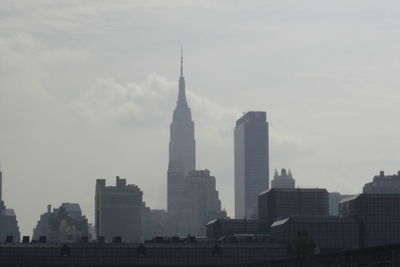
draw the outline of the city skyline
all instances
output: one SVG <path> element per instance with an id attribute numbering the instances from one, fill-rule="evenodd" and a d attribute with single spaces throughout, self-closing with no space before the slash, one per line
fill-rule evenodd
<path id="1" fill-rule="evenodd" d="M 22 235 L 30 235 L 37 219 L 47 204 L 58 206 L 63 202 L 78 202 L 90 222 L 94 222 L 93 205 L 94 185 L 97 178 L 120 176 L 141 187 L 146 202 L 153 208 L 166 208 L 166 170 L 168 166 L 168 128 L 171 112 L 175 104 L 180 43 L 185 45 L 186 71 L 190 77 L 187 87 L 196 128 L 198 169 L 209 168 L 216 177 L 223 207 L 233 216 L 233 123 L 247 110 L 264 110 L 268 112 L 270 125 L 270 171 L 283 166 L 293 169 L 298 187 L 318 187 L 347 194 L 361 193 L 362 185 L 381 169 L 390 174 L 397 172 L 399 164 L 397 153 L 399 129 L 397 125 L 398 82 L 396 78 L 398 66 L 395 46 L 400 43 L 391 28 L 382 30 L 383 26 L 394 25 L 397 19 L 392 17 L 389 9 L 369 2 L 360 9 L 354 4 L 330 3 L 326 9 L 315 1 L 305 1 L 307 7 L 317 6 L 325 17 L 295 4 L 290 7 L 273 0 L 269 5 L 255 1 L 257 8 L 223 1 L 219 5 L 209 0 L 204 4 L 173 2 L 172 7 L 158 2 L 153 7 L 142 4 L 111 3 L 98 6 L 89 2 L 82 7 L 74 4 L 57 6 L 58 19 L 54 19 L 55 7 L 41 0 L 34 9 L 28 2 L 21 6 L 6 1 L 0 25 L 0 81 L 0 160 L 3 172 L 3 198 L 7 206 L 15 209 Z M 299 27 L 290 23 L 292 16 L 301 21 Z M 181 25 L 181 21 L 193 16 L 192 24 Z M 210 13 L 209 22 L 195 19 Z M 152 22 L 145 18 L 149 14 L 157 15 Z M 336 14 L 341 14 L 342 22 L 336 24 Z M 21 199 L 21 195 L 30 200 L 29 206 Z M 254 16 L 247 22 L 248 12 L 254 12 Z M 93 30 L 93 24 L 102 26 Z"/>

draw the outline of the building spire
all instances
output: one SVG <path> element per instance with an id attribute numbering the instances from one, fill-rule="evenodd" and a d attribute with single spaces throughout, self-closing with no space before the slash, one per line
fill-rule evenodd
<path id="1" fill-rule="evenodd" d="M 189 108 L 186 100 L 185 85 L 185 80 L 183 76 L 183 48 L 181 45 L 181 63 L 180 68 L 179 87 L 179 94 L 178 96 L 177 107 Z"/>
<path id="2" fill-rule="evenodd" d="M 180 73 L 180 77 L 183 77 L 183 46 L 181 46 L 181 60 Z"/>

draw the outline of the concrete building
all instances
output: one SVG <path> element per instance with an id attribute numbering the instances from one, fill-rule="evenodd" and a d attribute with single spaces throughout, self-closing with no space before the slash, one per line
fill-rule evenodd
<path id="1" fill-rule="evenodd" d="M 88 225 L 87 218 L 83 215 L 81 210 L 79 204 L 75 203 L 63 203 L 60 207 L 51 211 L 51 207 L 49 204 L 47 212 L 40 216 L 40 220 L 38 221 L 37 225 L 33 231 L 32 240 L 39 240 L 42 236 L 46 237 L 47 241 L 52 242 L 76 242 L 82 239 L 83 236 L 89 238 Z"/>
<path id="2" fill-rule="evenodd" d="M 295 188 L 295 181 L 293 177 L 290 168 L 288 173 L 287 174 L 286 169 L 282 168 L 280 176 L 277 171 L 276 169 L 274 175 L 272 182 L 271 180 L 271 188 Z"/>
<path id="3" fill-rule="evenodd" d="M 262 192 L 269 188 L 269 171 L 268 124 L 266 120 L 266 112 L 258 112 L 252 111 L 245 114 L 236 121 L 236 126 L 234 132 L 234 162 L 235 196 L 235 219 L 257 217 L 257 196 Z"/>
<path id="4" fill-rule="evenodd" d="M 189 235 L 201 236 L 206 234 L 206 223 L 217 218 L 226 218 L 226 212 L 221 210 L 221 202 L 219 199 L 219 194 L 216 188 L 216 180 L 214 176 L 211 176 L 209 170 L 192 170 L 185 178 L 182 201 L 179 207 L 180 211 L 178 217 L 178 223 L 179 235 Z"/>
<path id="5" fill-rule="evenodd" d="M 6 241 L 7 237 L 12 237 L 13 242 L 19 242 L 20 240 L 20 234 L 18 224 L 16 217 L 15 211 L 12 209 L 7 209 L 2 198 L 2 172 L 0 168 L 0 243 Z"/>
<path id="6" fill-rule="evenodd" d="M 123 242 L 141 242 L 141 215 L 143 206 L 143 202 L 142 198 L 143 194 L 137 185 L 126 185 L 126 179 L 121 179 L 117 176 L 115 186 L 106 186 L 106 181 L 103 179 L 97 179 L 96 182 L 95 207 L 95 225 L 97 238 L 103 236 L 106 241 L 110 241 L 115 237 L 121 237 Z"/>
<path id="7" fill-rule="evenodd" d="M 400 194 L 362 194 L 342 200 L 339 207 L 340 216 L 346 218 L 354 218 L 359 222 L 360 232 L 360 247 L 368 247 L 391 244 L 398 243 L 400 242 Z"/>
<path id="8" fill-rule="evenodd" d="M 373 181 L 364 185 L 363 189 L 363 193 L 378 194 L 400 194 L 400 172 L 399 170 L 397 174 L 389 175 L 385 175 L 384 171 L 380 171 L 380 174 L 373 177 Z"/>
<path id="9" fill-rule="evenodd" d="M 297 246 L 303 236 L 310 239 L 315 244 L 317 252 L 324 253 L 334 252 L 346 249 L 354 249 L 358 248 L 359 237 L 358 224 L 354 219 L 348 218 L 341 218 L 337 216 L 292 216 L 276 221 L 272 224 L 270 232 L 271 238 L 278 241 L 283 241 L 288 242 L 291 253 L 295 255 L 296 246 Z"/>
<path id="10" fill-rule="evenodd" d="M 328 197 L 328 193 L 326 189 L 312 189 L 298 188 L 296 189 L 271 189 L 268 191 L 261 193 L 258 198 L 259 206 L 259 218 L 268 221 L 270 226 L 275 220 L 297 215 L 328 215 L 329 208 Z"/>
<path id="11" fill-rule="evenodd" d="M 211 221 L 207 223 L 206 228 L 206 233 L 207 237 L 214 239 L 218 239 L 222 237 L 227 237 L 237 235 L 261 235 L 269 233 L 269 226 L 267 222 L 268 221 L 256 219 L 236 219 L 224 218 L 220 218 Z"/>

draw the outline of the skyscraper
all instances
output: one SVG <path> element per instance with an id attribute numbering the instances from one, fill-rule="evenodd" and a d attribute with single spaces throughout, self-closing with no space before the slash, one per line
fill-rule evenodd
<path id="1" fill-rule="evenodd" d="M 266 112 L 257 112 L 253 111 L 245 114 L 236 121 L 236 126 L 234 132 L 234 149 L 235 193 L 235 218 L 248 218 L 257 216 L 257 198 L 259 194 L 269 188 L 269 182 L 268 129 L 268 124 L 266 120 Z"/>
<path id="2" fill-rule="evenodd" d="M 177 103 L 176 107 L 173 113 L 173 119 L 170 128 L 169 158 L 169 161 L 178 161 L 182 162 L 182 167 L 185 176 L 190 171 L 195 169 L 195 149 L 194 126 L 194 122 L 191 116 L 191 111 L 189 107 L 186 99 L 185 86 L 185 80 L 183 76 L 183 57 L 181 53 L 181 63 L 179 83 L 179 91 Z"/>
<path id="3" fill-rule="evenodd" d="M 167 183 L 167 199 L 168 197 L 167 206 L 169 220 L 172 224 L 176 222 L 176 215 L 179 209 L 178 205 L 181 201 L 184 178 L 190 171 L 195 169 L 195 149 L 194 126 L 194 122 L 191 116 L 191 111 L 186 100 L 185 87 L 185 80 L 183 76 L 183 56 L 181 50 L 181 62 L 179 84 L 179 93 L 176 107 L 173 113 L 173 119 L 170 128 L 169 157 L 169 161 Z M 172 232 L 176 232 L 176 227 L 171 225 L 170 226 Z"/>

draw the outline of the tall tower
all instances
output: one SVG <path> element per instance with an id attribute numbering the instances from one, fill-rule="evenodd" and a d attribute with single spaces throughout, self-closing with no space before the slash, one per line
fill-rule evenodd
<path id="1" fill-rule="evenodd" d="M 181 52 L 181 62 L 179 84 L 179 93 L 176 107 L 173 113 L 173 119 L 170 128 L 169 157 L 169 161 L 181 161 L 183 170 L 185 176 L 190 171 L 195 169 L 195 149 L 194 126 L 194 122 L 191 116 L 191 111 L 187 103 L 185 88 L 185 80 L 183 76 L 183 60 L 182 49 Z"/>
<path id="2" fill-rule="evenodd" d="M 183 60 L 182 49 L 181 51 L 181 60 L 178 98 L 176 107 L 173 113 L 173 119 L 170 128 L 169 157 L 169 162 L 167 178 L 167 204 L 169 232 L 173 235 L 178 232 L 178 227 L 177 222 L 178 218 L 178 214 L 181 208 L 184 182 L 184 178 L 190 171 L 195 170 L 195 148 L 194 127 L 194 123 L 191 116 L 191 111 L 187 103 L 185 89 L 185 81 L 183 75 Z"/>
<path id="3" fill-rule="evenodd" d="M 257 198 L 260 193 L 268 189 L 269 185 L 269 167 L 268 124 L 266 120 L 266 112 L 258 112 L 252 111 L 245 114 L 236 121 L 236 126 L 234 132 L 234 166 L 235 188 L 235 218 L 246 218 L 257 217 L 258 209 Z"/>

